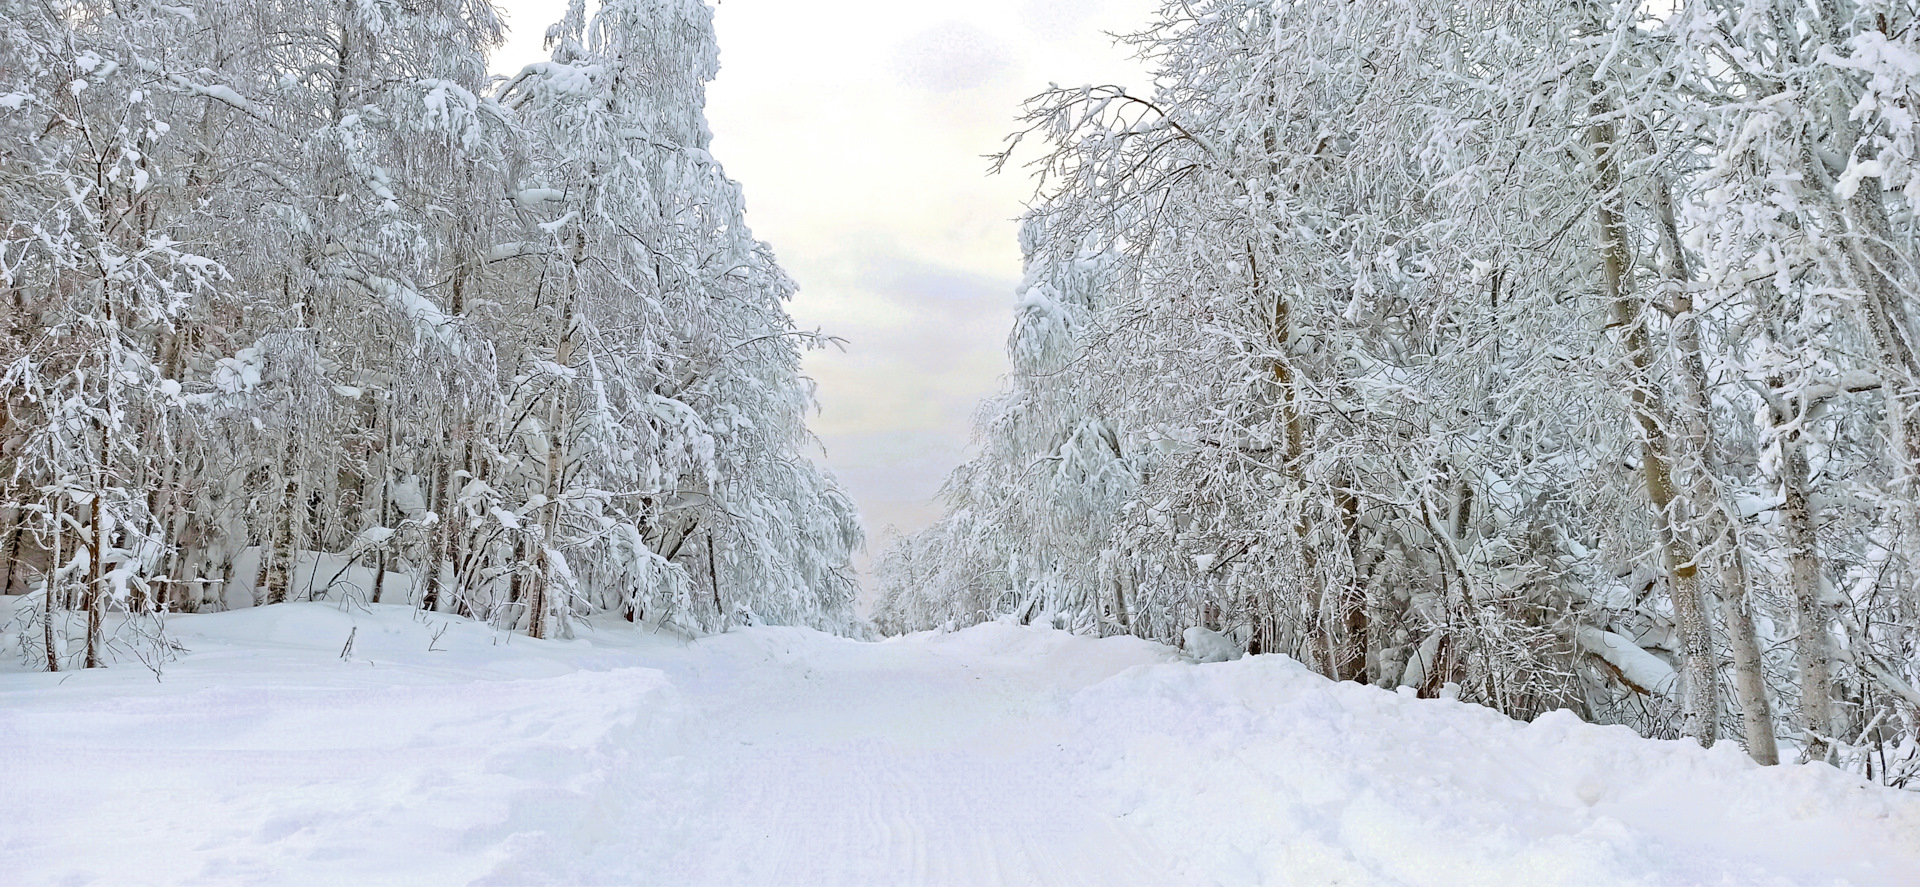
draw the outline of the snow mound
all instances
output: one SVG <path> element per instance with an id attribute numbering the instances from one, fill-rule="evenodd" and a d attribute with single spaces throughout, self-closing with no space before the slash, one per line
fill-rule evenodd
<path id="1" fill-rule="evenodd" d="M 1189 657 L 1197 663 L 1214 663 L 1231 661 L 1242 657 L 1242 651 L 1232 640 L 1220 633 L 1198 626 L 1190 626 L 1183 633 L 1183 645 Z"/>
<path id="2" fill-rule="evenodd" d="M 1081 692 L 1072 703 L 1115 814 L 1140 825 L 1176 853 L 1182 883 L 1325 885 L 1590 885 L 1689 884 L 1761 885 L 1920 884 L 1920 796 L 1872 786 L 1825 765 L 1757 767 L 1731 742 L 1706 751 L 1689 742 L 1644 740 L 1627 728 L 1589 725 L 1563 710 L 1524 724 L 1479 706 L 1327 680 L 1284 656 L 1258 656 L 1224 664 L 1135 669 Z"/>

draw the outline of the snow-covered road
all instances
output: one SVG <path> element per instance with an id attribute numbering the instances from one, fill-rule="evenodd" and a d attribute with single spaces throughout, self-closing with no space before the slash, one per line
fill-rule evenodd
<path id="1" fill-rule="evenodd" d="M 687 753 L 707 780 L 698 788 L 699 806 L 713 817 L 705 838 L 676 868 L 692 884 L 960 884 L 1163 885 L 1175 882 L 1151 837 L 1103 809 L 1082 777 L 1074 730 L 1063 703 L 1069 692 L 1160 652 L 1141 644 L 1064 669 L 1020 658 L 983 656 L 922 645 L 821 643 L 817 634 L 743 632 L 703 644 L 713 653 L 665 666 L 674 683 L 713 691 L 684 697 L 699 716 L 687 733 Z"/>
<path id="2" fill-rule="evenodd" d="M 576 642 L 536 642 L 398 608 L 346 612 L 324 605 L 291 605 L 173 621 L 189 653 L 156 680 L 136 665 L 77 675 L 0 674 L 0 806 L 35 814 L 0 827 L 0 885 L 349 884 L 995 885 L 1487 884 L 1920 885 L 1920 796 L 1871 788 L 1822 767 L 1751 768 L 1734 748 L 1707 752 L 1550 716 L 1527 726 L 1469 706 L 1324 681 L 1277 656 L 1194 667 L 1165 648 L 1130 639 L 1091 640 L 1006 624 L 864 644 L 791 629 L 746 629 L 694 642 L 609 625 Z"/>

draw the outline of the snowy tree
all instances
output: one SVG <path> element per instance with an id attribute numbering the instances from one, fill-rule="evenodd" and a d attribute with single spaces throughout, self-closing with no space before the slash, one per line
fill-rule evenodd
<path id="1" fill-rule="evenodd" d="M 847 559 L 861 537 L 849 500 L 814 462 L 805 420 L 813 401 L 797 355 L 827 338 L 796 331 L 783 306 L 795 287 L 745 225 L 741 193 L 707 152 L 703 88 L 716 69 L 710 10 L 699 2 L 576 3 L 551 33 L 555 57 L 502 82 L 487 79 L 486 56 L 502 30 L 487 2 L 317 2 L 267 6 L 208 0 L 173 7 L 36 1 L 9 4 L 0 48 L 0 126 L 17 149 L 0 158 L 5 313 L 0 508 L 6 590 L 43 594 L 31 654 L 61 668 L 68 611 L 86 613 L 85 665 L 104 664 L 102 627 L 174 611 L 341 596 L 457 612 L 548 636 L 595 612 L 720 629 L 735 615 L 844 630 L 854 625 Z"/>
<path id="2" fill-rule="evenodd" d="M 1906 12 L 1878 6 L 1684 3 L 1665 11 L 1625 3 L 1525 4 L 1495 12 L 1449 5 L 1236 2 L 1164 5 L 1152 26 L 1128 39 L 1155 68 L 1152 89 L 1056 88 L 1036 98 L 1016 141 L 1042 139 L 1007 391 L 981 411 L 979 454 L 948 481 L 949 515 L 883 557 L 882 624 L 901 631 L 1008 616 L 1175 641 L 1192 625 L 1221 631 L 1252 652 L 1287 652 L 1331 677 L 1448 692 L 1522 716 L 1561 706 L 1661 735 L 1738 736 L 1758 761 L 1777 761 L 1776 743 L 1865 769 L 1864 742 L 1916 761 L 1907 580 L 1911 468 L 1904 293 L 1913 249 L 1903 154 L 1911 140 Z M 1095 417 L 1129 477 L 1094 501 L 1062 501 L 1043 469 L 1075 463 L 1060 448 Z M 1094 255 L 1112 256 L 1095 299 L 1062 307 L 1034 295 L 1033 279 Z M 1781 735 L 1771 712 L 1786 701 L 1797 726 Z M 1131 577 L 1125 599 L 1107 592 L 1113 575 Z M 1043 365 L 1030 357 L 1040 342 L 1062 355 Z"/>

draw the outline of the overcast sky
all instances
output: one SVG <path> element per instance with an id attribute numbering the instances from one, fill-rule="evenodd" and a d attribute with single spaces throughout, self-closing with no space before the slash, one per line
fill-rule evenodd
<path id="1" fill-rule="evenodd" d="M 1049 84 L 1140 83 L 1139 65 L 1102 32 L 1132 31 L 1147 21 L 1148 0 L 977 0 L 967 3 L 918 3 L 895 0 L 720 0 L 716 17 L 722 68 L 708 95 L 714 155 L 745 189 L 750 226 L 770 244 L 802 290 L 790 309 L 799 324 L 848 339 L 847 352 L 815 352 L 805 362 L 822 406 L 813 426 L 827 449 L 827 462 L 856 498 L 874 540 L 888 524 L 915 530 L 938 516 L 933 495 L 968 443 L 970 414 L 1006 370 L 1003 348 L 1020 268 L 1014 223 L 1033 187 L 1023 172 L 987 177 L 985 160 L 1013 125 L 1021 100 Z M 541 33 L 564 9 L 564 0 L 503 0 L 512 33 L 494 67 L 507 72 L 540 57 Z"/>

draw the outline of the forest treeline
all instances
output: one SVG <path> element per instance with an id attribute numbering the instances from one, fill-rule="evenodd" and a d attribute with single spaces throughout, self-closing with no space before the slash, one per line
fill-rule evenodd
<path id="1" fill-rule="evenodd" d="M 488 77 L 487 56 L 503 29 L 488 0 L 0 0 L 0 576 L 0 591 L 39 596 L 6 635 L 45 669 L 100 664 L 118 649 L 159 651 L 156 617 L 172 612 L 328 597 L 455 611 L 541 636 L 567 633 L 574 618 L 601 611 L 701 628 L 745 617 L 846 631 L 854 622 L 849 556 L 862 537 L 850 500 L 811 459 L 811 385 L 799 374 L 799 353 L 827 340 L 795 328 L 783 305 L 795 287 L 744 224 L 740 191 L 708 153 L 703 92 L 717 65 L 709 8 L 699 0 L 574 0 L 546 34 L 552 57 L 508 77 Z"/>
<path id="2" fill-rule="evenodd" d="M 1920 363 L 1915 354 L 1920 48 L 1915 7 L 1881 0 L 1748 0 L 1344 3 L 1319 0 L 1180 0 L 1128 40 L 1153 69 L 1151 89 L 1054 88 L 1034 99 L 1001 164 L 1028 164 L 1040 187 L 1021 234 L 1027 264 L 1008 347 L 1013 373 L 977 416 L 977 453 L 946 482 L 947 514 L 930 530 L 895 539 L 880 559 L 880 626 L 894 632 L 1012 618 L 1176 642 L 1195 627 L 1218 632 L 1246 651 L 1288 653 L 1330 677 L 1459 697 L 1523 717 L 1559 707 L 1655 735 L 1739 740 L 1756 760 L 1825 759 L 1895 785 L 1920 778 Z"/>

